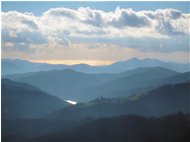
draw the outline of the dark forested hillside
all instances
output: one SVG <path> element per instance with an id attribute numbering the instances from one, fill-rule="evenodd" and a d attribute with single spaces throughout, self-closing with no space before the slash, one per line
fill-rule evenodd
<path id="1" fill-rule="evenodd" d="M 117 117 L 107 118 L 102 118 L 85 124 L 79 127 L 74 130 L 69 132 L 65 132 L 49 135 L 37 138 L 32 140 L 32 142 L 61 142 L 65 141 L 76 142 L 82 141 L 84 142 L 88 141 L 107 142 L 107 141 L 112 142 L 145 142 L 149 141 L 160 142 L 188 142 L 189 140 L 190 129 L 189 125 L 190 123 L 189 116 L 179 112 L 175 114 L 170 115 L 159 118 L 151 117 L 148 118 L 140 116 L 132 115 L 125 115 Z"/>
<path id="2" fill-rule="evenodd" d="M 38 118 L 42 117 L 48 113 L 52 112 L 56 110 L 64 107 L 68 105 L 65 101 L 62 100 L 43 92 L 38 88 L 24 83 L 15 82 L 10 80 L 4 79 L 2 79 L 2 83 L 1 87 L 2 93 L 1 97 L 2 103 L 2 119 L 7 119 L 26 118 Z"/>

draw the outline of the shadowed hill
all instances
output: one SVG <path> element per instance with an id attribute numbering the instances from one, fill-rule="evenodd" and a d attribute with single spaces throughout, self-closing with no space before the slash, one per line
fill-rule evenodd
<path id="1" fill-rule="evenodd" d="M 155 83 L 157 80 L 161 80 L 165 78 L 173 76 L 177 74 L 177 72 L 163 68 L 159 67 L 151 67 L 149 68 L 139 68 L 121 73 L 122 74 L 119 74 L 118 78 L 115 79 L 100 85 L 96 90 L 102 90 L 112 92 L 110 91 L 117 90 L 123 90 L 141 88 L 155 86 L 159 85 Z"/>
<path id="2" fill-rule="evenodd" d="M 125 72 L 120 74 L 120 77 L 100 85 L 93 88 L 91 88 L 84 93 L 88 99 L 90 97 L 88 96 L 100 97 L 98 96 L 109 97 L 121 97 L 128 96 L 135 93 L 144 92 L 158 87 L 161 86 L 169 84 L 174 84 L 186 82 L 190 82 L 190 72 L 181 73 L 177 73 L 170 70 L 158 67 L 153 67 L 155 68 L 143 68 L 135 69 L 134 72 L 130 71 Z M 86 92 L 91 92 L 90 95 Z"/>
<path id="3" fill-rule="evenodd" d="M 190 83 L 180 83 L 182 84 L 169 85 L 163 86 L 144 93 L 136 94 L 126 98 L 99 98 L 90 102 L 86 103 L 77 104 L 77 105 L 65 108 L 61 110 L 59 110 L 51 114 L 47 115 L 46 119 L 54 120 L 58 119 L 59 120 L 63 119 L 67 120 L 71 120 L 77 118 L 77 119 L 81 119 L 90 116 L 94 118 L 107 117 L 124 114 L 134 114 L 146 116 L 160 116 L 180 111 L 187 113 L 189 112 L 190 108 L 188 104 L 189 104 L 190 100 Z"/>
<path id="4" fill-rule="evenodd" d="M 70 132 L 64 132 L 45 136 L 41 137 L 31 140 L 31 142 L 53 142 L 51 141 L 57 142 L 68 141 L 72 142 L 81 141 L 87 142 L 92 141 L 103 142 L 107 141 L 112 142 L 118 142 L 122 141 L 129 142 L 144 142 L 148 141 L 161 142 L 188 142 L 189 138 L 190 130 L 189 126 L 190 122 L 189 120 L 189 116 L 179 112 L 179 113 L 166 116 L 160 118 L 156 118 L 152 117 L 148 118 L 134 115 L 130 115 L 110 118 L 102 118 L 83 125 L 74 130 Z"/>
<path id="5" fill-rule="evenodd" d="M 38 118 L 42 117 L 48 113 L 52 112 L 56 110 L 64 107 L 68 105 L 67 103 L 62 100 L 41 91 L 40 89 L 25 83 L 14 82 L 9 80 L 3 79 L 2 80 L 2 86 L 1 84 L 2 93 L 1 97 L 2 103 L 2 119 L 8 119 L 27 118 Z"/>

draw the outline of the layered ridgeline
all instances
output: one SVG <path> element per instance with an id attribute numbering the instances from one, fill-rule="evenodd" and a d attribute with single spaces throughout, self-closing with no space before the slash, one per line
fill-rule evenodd
<path id="1" fill-rule="evenodd" d="M 29 119 L 39 118 L 43 117 L 49 113 L 67 106 L 68 104 L 64 101 L 56 97 L 50 95 L 42 91 L 38 88 L 31 85 L 25 83 L 21 83 L 5 79 L 2 79 L 1 91 L 2 113 L 2 119 L 16 119 L 31 118 Z"/>
<path id="2" fill-rule="evenodd" d="M 105 98 L 101 97 L 89 102 L 85 103 L 80 103 L 74 106 L 64 108 L 61 110 L 56 111 L 51 114 L 47 115 L 46 119 L 51 120 L 71 120 L 89 118 L 87 117 L 94 118 L 109 117 L 126 114 L 135 114 L 143 116 L 160 116 L 170 114 L 179 111 L 186 113 L 189 113 L 190 108 L 189 104 L 190 100 L 190 82 L 185 82 L 187 83 L 183 83 L 172 85 L 165 85 L 149 91 L 142 93 L 135 94 L 131 96 L 118 98 Z"/>
<path id="3" fill-rule="evenodd" d="M 178 112 L 189 113 L 190 107 L 189 109 L 190 87 L 190 83 L 179 83 L 181 84 L 169 85 L 165 85 L 149 91 L 127 97 L 117 98 L 98 98 L 89 102 L 66 107 L 55 111 L 46 115 L 40 119 L 25 119 L 21 118 L 13 119 L 2 119 L 2 140 L 10 142 L 29 142 L 27 141 L 36 142 L 45 142 L 54 141 L 58 142 L 67 141 L 112 141 L 143 141 L 141 140 L 150 141 L 156 141 L 162 142 L 163 140 L 172 141 L 186 141 L 188 137 L 189 127 L 188 128 L 189 120 L 189 116 L 181 113 L 160 118 L 158 117 L 165 115 Z M 157 118 L 153 118 L 152 116 L 157 116 Z M 47 112 L 45 109 L 41 111 Z M 11 113 L 9 110 L 7 113 Z M 35 111 L 40 111 L 36 109 Z M 135 114 L 137 115 L 130 115 Z M 130 116 L 123 116 L 128 115 Z"/>
<path id="4" fill-rule="evenodd" d="M 57 97 L 62 98 L 66 100 L 73 100 L 79 102 L 89 101 L 98 97 L 112 97 L 127 96 L 136 93 L 149 90 L 165 84 L 185 82 L 190 80 L 190 72 L 182 73 L 178 73 L 174 71 L 165 68 L 159 67 L 149 67 L 147 68 L 139 68 L 115 74 L 89 74 L 83 73 L 68 69 L 64 70 L 43 71 L 39 72 L 28 73 L 8 75 L 4 77 L 17 81 L 28 83 L 32 85 L 38 86 L 40 88 L 44 91 L 49 93 Z"/>
<path id="5" fill-rule="evenodd" d="M 154 66 L 162 67 L 176 71 L 181 72 L 185 72 L 190 70 L 189 66 L 190 66 L 189 64 L 183 64 L 168 62 L 161 61 L 157 59 L 145 59 L 141 60 L 136 58 L 132 58 L 132 59 L 126 61 L 122 61 L 116 62 L 110 65 L 100 66 L 91 66 L 86 64 L 68 65 L 59 64 L 55 65 L 54 64 L 38 63 L 31 62 L 23 60 L 15 59 L 17 60 L 6 59 L 2 59 L 1 64 L 2 62 L 2 74 L 5 75 L 9 74 L 22 73 L 38 71 L 58 70 L 68 69 L 72 69 L 80 72 L 89 73 L 119 73 L 123 72 L 127 70 L 130 70 L 141 67 L 156 67 Z"/>
<path id="6" fill-rule="evenodd" d="M 64 70 L 61 70 L 45 71 L 31 73 L 19 74 L 12 75 L 6 76 L 6 78 L 35 85 L 42 89 L 42 90 L 47 92 L 55 96 L 62 98 L 66 100 L 77 100 L 84 101 L 83 96 L 84 96 L 82 92 L 87 88 L 91 88 L 107 81 L 111 80 L 116 77 L 115 76 L 110 74 L 87 74 L 68 69 Z"/>
<path id="7" fill-rule="evenodd" d="M 175 71 L 171 69 L 168 63 L 166 69 L 156 63 L 159 60 L 152 60 L 148 59 L 144 60 L 133 59 L 125 62 L 119 62 L 109 66 L 97 67 L 93 67 L 86 65 L 69 66 L 59 65 L 55 65 L 32 63 L 22 61 L 14 66 L 11 65 L 6 68 L 4 64 L 2 67 L 4 74 L 17 72 L 18 74 L 3 75 L 2 83 L 2 141 L 13 142 L 46 142 L 53 141 L 57 142 L 68 141 L 155 141 L 186 141 L 189 130 L 189 115 L 186 115 L 190 109 L 189 105 L 190 99 L 190 72 L 184 72 L 180 73 L 177 65 Z M 63 100 L 73 100 L 79 102 L 75 105 L 69 105 Z M 168 116 L 163 117 L 163 115 L 173 114 Z M 147 65 L 140 63 L 148 62 Z M 11 70 L 8 69 L 12 66 Z"/>

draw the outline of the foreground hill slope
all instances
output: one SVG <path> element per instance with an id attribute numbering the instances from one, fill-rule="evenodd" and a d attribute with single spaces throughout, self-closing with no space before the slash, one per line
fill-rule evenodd
<path id="1" fill-rule="evenodd" d="M 148 118 L 140 116 L 132 115 L 125 115 L 117 117 L 107 118 L 103 118 L 96 120 L 90 122 L 79 127 L 72 131 L 68 132 L 62 132 L 41 137 L 31 140 L 31 142 L 60 142 L 67 141 L 74 142 L 81 141 L 85 142 L 94 141 L 103 142 L 107 141 L 112 142 L 118 142 L 122 141 L 129 142 L 144 142 L 148 141 L 161 142 L 188 142 L 189 138 L 189 133 L 190 129 L 188 125 L 190 123 L 189 116 L 182 113 L 178 113 L 158 118 L 153 118 L 155 117 Z"/>
<path id="2" fill-rule="evenodd" d="M 47 114 L 56 110 L 64 107 L 68 105 L 66 102 L 53 96 L 41 91 L 40 89 L 25 83 L 21 83 L 5 79 L 2 79 L 2 87 L 1 85 L 2 93 L 1 97 L 2 103 L 2 119 L 8 119 L 27 118 L 38 118 L 42 117 Z"/>

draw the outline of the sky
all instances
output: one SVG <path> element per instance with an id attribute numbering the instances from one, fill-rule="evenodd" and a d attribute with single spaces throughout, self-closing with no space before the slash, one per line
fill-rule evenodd
<path id="1" fill-rule="evenodd" d="M 71 64 L 85 63 L 93 65 L 97 65 L 110 64 L 117 61 L 126 60 L 135 57 L 140 59 L 149 58 L 154 58 L 166 61 L 185 63 L 189 62 L 190 53 L 189 48 L 189 39 L 190 35 L 189 20 L 190 16 L 189 11 L 189 2 L 124 2 L 126 1 L 118 2 L 47 2 L 12 2 L 2 2 L 2 27 L 1 31 L 2 41 L 1 46 L 2 58 L 21 59 L 39 62 Z"/>

